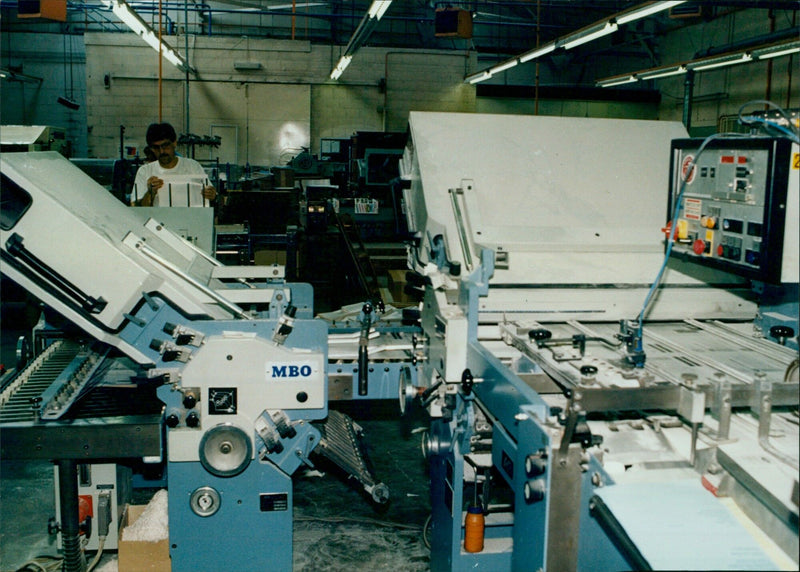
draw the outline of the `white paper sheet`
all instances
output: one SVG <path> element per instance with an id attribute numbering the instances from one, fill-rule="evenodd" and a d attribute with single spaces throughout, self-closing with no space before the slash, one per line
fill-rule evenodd
<path id="1" fill-rule="evenodd" d="M 155 198 L 153 206 L 166 207 L 164 206 L 197 207 L 204 207 L 209 206 L 209 202 L 203 198 L 203 189 L 208 183 L 205 177 L 194 175 L 166 175 L 162 177 L 164 184 L 159 190 Z"/>

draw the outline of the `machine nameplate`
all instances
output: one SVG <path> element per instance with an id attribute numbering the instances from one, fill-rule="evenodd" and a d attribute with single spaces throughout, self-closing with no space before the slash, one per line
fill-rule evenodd
<path id="1" fill-rule="evenodd" d="M 288 493 L 262 493 L 260 496 L 260 508 L 261 512 L 265 512 L 288 511 Z"/>

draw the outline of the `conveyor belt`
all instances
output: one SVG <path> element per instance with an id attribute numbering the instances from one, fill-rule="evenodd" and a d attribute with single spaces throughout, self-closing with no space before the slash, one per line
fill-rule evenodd
<path id="1" fill-rule="evenodd" d="M 59 340 L 47 347 L 34 361 L 9 383 L 0 396 L 0 424 L 14 422 L 34 421 L 37 417 L 37 412 L 41 405 L 41 397 L 79 352 L 80 346 L 77 342 L 70 340 Z"/>
<path id="2" fill-rule="evenodd" d="M 161 422 L 163 405 L 157 398 L 153 387 L 140 385 L 129 379 L 136 366 L 127 358 L 105 358 L 111 362 L 105 373 L 119 379 L 128 376 L 127 383 L 112 383 L 95 387 L 81 396 L 60 419 L 47 420 L 40 417 L 42 405 L 55 386 L 81 352 L 82 344 L 72 340 L 58 340 L 49 346 L 27 367 L 11 380 L 0 394 L 0 457 L 7 459 L 100 459 L 157 456 L 162 455 L 162 431 Z"/>

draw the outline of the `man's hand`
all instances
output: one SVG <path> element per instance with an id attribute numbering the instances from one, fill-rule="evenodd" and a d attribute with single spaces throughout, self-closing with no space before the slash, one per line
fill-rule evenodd
<path id="1" fill-rule="evenodd" d="M 203 190 L 203 197 L 210 202 L 214 200 L 216 198 L 217 192 L 216 194 L 216 189 L 212 186 L 206 186 Z"/>

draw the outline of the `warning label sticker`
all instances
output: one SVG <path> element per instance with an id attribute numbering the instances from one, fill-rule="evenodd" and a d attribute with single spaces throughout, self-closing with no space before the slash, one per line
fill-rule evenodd
<path id="1" fill-rule="evenodd" d="M 684 217 L 687 219 L 696 220 L 700 220 L 701 216 L 702 208 L 702 200 L 693 198 L 685 198 L 684 213 Z"/>
<path id="2" fill-rule="evenodd" d="M 687 184 L 691 184 L 694 180 L 697 173 L 697 168 L 694 162 L 694 155 L 688 155 L 683 158 L 681 165 L 681 176 L 683 180 L 686 180 Z M 689 172 L 690 165 L 692 170 Z"/>

